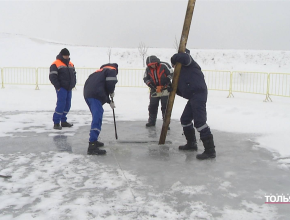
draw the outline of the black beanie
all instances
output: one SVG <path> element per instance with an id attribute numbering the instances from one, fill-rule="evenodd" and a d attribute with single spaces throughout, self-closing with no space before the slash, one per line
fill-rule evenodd
<path id="1" fill-rule="evenodd" d="M 70 54 L 67 48 L 63 48 L 60 52 L 61 55 L 65 56 L 69 56 Z"/>

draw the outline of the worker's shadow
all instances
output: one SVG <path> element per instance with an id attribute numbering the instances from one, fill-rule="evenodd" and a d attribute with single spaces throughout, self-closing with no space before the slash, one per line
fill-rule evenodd
<path id="1" fill-rule="evenodd" d="M 59 152 L 60 151 L 72 152 L 72 148 L 70 144 L 67 141 L 67 136 L 63 135 L 57 135 L 53 137 L 53 140 Z"/>

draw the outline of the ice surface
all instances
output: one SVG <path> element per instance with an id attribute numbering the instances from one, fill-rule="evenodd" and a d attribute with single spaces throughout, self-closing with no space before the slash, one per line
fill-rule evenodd
<path id="1" fill-rule="evenodd" d="M 0 138 L 1 143 L 0 154 L 1 173 L 13 175 L 11 179 L 0 179 L 1 219 L 153 219 L 286 219 L 290 212 L 287 205 L 271 204 L 266 204 L 265 195 L 288 193 L 290 181 L 288 170 L 281 169 L 270 152 L 255 147 L 256 142 L 250 141 L 257 135 L 251 134 L 239 134 L 223 132 L 213 130 L 218 158 L 207 161 L 198 161 L 195 157 L 197 152 L 182 152 L 178 151 L 178 145 L 186 142 L 180 125 L 177 120 L 172 120 L 167 138 L 168 144 L 158 145 L 162 122 L 158 119 L 156 128 L 145 128 L 145 121 L 117 122 L 117 129 L 119 140 L 114 139 L 114 125 L 110 123 L 104 123 L 101 137 L 108 155 L 102 156 L 86 156 L 89 125 L 83 126 L 76 130 L 65 128 L 61 131 L 48 130 L 41 133 L 30 131 L 25 132 L 25 137 L 15 131 L 14 137 L 4 137 Z M 199 152 L 203 151 L 202 143 L 198 142 Z M 129 143 L 138 140 L 143 143 Z"/>

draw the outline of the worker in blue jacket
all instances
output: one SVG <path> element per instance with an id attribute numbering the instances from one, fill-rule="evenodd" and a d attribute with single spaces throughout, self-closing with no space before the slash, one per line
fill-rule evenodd
<path id="1" fill-rule="evenodd" d="M 189 50 L 186 50 L 186 53 L 180 53 L 174 54 L 171 58 L 171 62 L 173 67 L 177 62 L 182 64 L 178 85 L 177 89 L 176 94 L 188 100 L 180 119 L 184 134 L 187 140 L 187 144 L 183 146 L 179 146 L 179 150 L 193 150 L 197 151 L 197 146 L 194 128 L 200 133 L 200 138 L 202 141 L 205 149 L 203 153 L 196 155 L 197 159 L 204 159 L 215 158 L 216 154 L 215 147 L 212 134 L 210 128 L 206 123 L 207 119 L 206 105 L 208 92 L 203 73 L 200 67 L 193 59 L 190 54 Z M 192 126 L 194 121 L 194 127 Z"/>
<path id="2" fill-rule="evenodd" d="M 54 114 L 53 115 L 54 129 L 60 130 L 64 127 L 72 127 L 74 124 L 67 122 L 67 115 L 71 107 L 72 91 L 76 84 L 76 73 L 75 68 L 73 64 L 70 60 L 70 53 L 67 48 L 63 48 L 57 56 L 55 61 L 51 64 L 50 69 L 49 78 L 51 82 L 55 88 L 57 96 L 57 102 Z"/>
<path id="3" fill-rule="evenodd" d="M 97 70 L 89 76 L 85 83 L 84 88 L 84 98 L 91 112 L 92 116 L 92 120 L 89 141 L 89 145 L 88 149 L 87 154 L 92 155 L 99 155 L 106 154 L 106 151 L 98 148 L 104 146 L 104 143 L 98 141 L 98 138 L 101 131 L 102 121 L 104 111 L 102 106 L 106 103 L 110 104 L 111 108 L 114 109 L 116 104 L 111 100 L 114 96 L 114 92 L 116 83 L 118 82 L 117 78 L 118 70 L 118 64 L 114 63 L 107 63 L 109 64 L 102 65 L 99 70 Z"/>

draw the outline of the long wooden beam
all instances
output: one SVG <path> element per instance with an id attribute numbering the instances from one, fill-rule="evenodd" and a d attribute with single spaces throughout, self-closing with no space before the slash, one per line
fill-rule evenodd
<path id="1" fill-rule="evenodd" d="M 161 133 L 160 135 L 159 144 L 164 144 L 165 142 L 168 129 L 170 122 L 171 115 L 175 97 L 176 92 L 178 84 L 181 67 L 181 63 L 176 63 L 172 82 L 172 89 L 173 89 L 169 96 L 166 109 L 165 118 L 163 122 Z M 196 0 L 188 0 L 188 3 L 185 18 L 181 37 L 178 52 L 185 52 L 188 37 L 194 9 Z"/>

